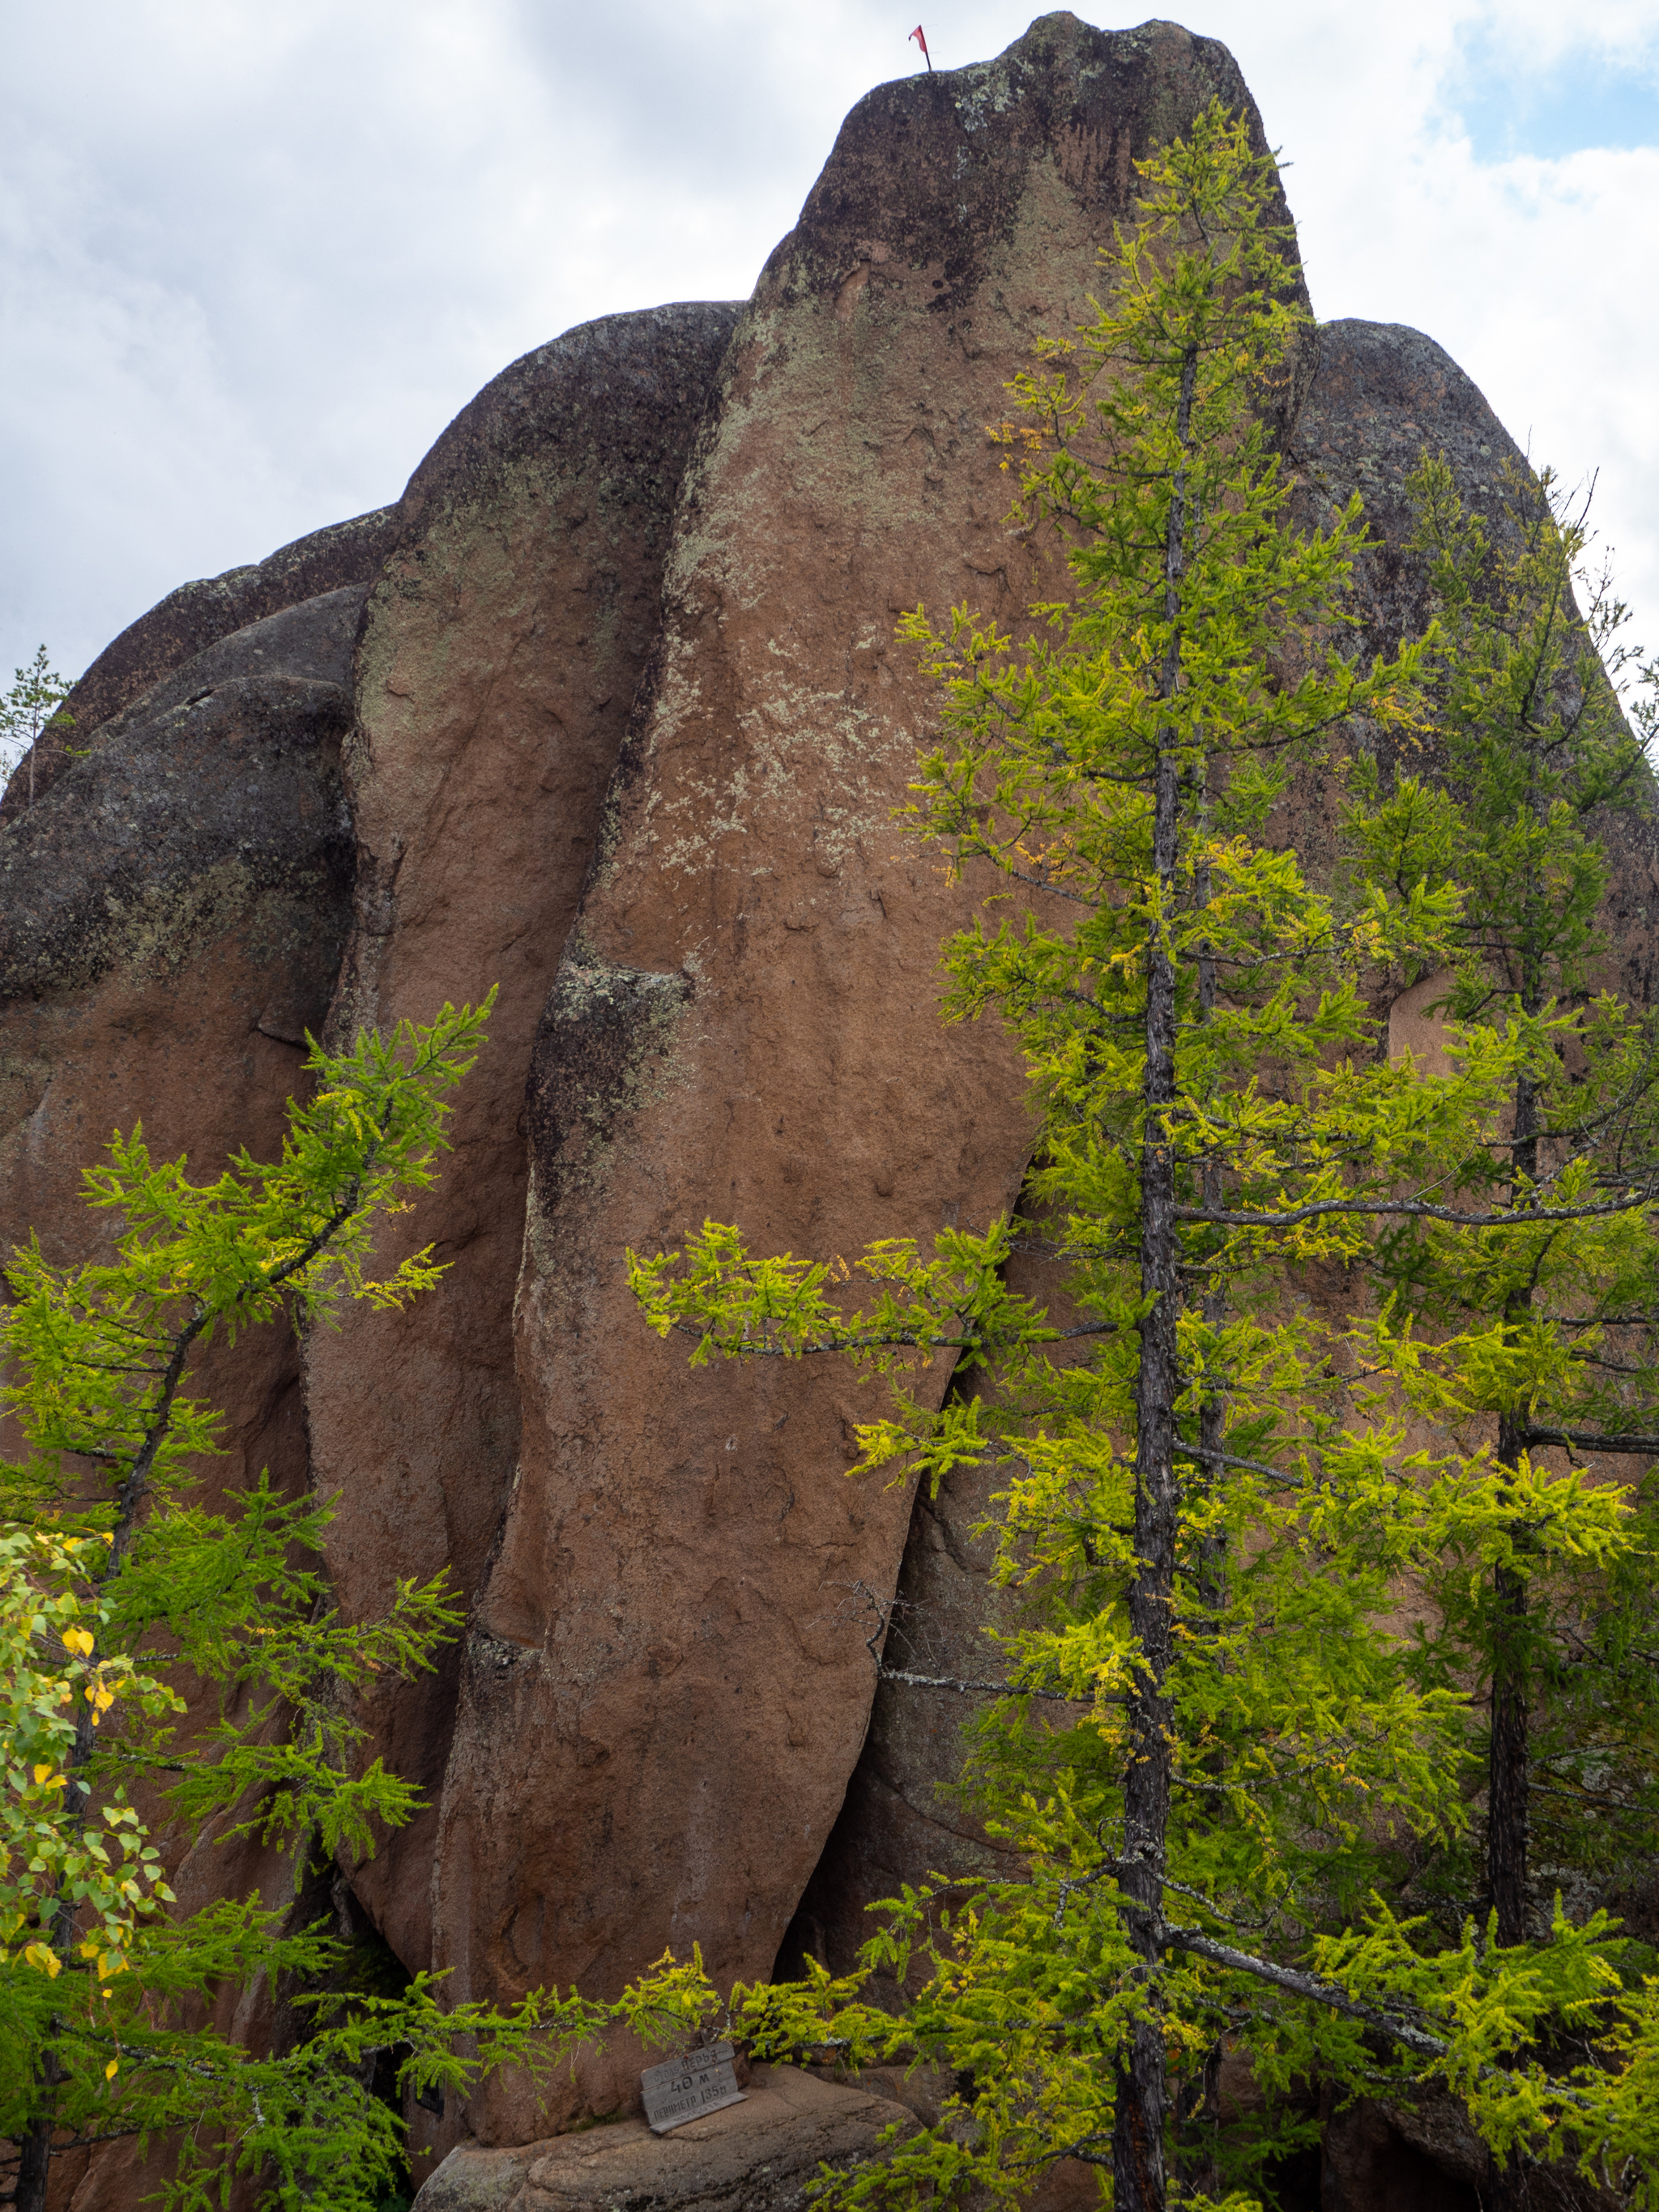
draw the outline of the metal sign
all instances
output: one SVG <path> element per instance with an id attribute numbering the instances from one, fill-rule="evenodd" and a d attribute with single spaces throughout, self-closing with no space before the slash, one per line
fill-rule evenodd
<path id="1" fill-rule="evenodd" d="M 687 2057 L 644 2069 L 641 2080 L 648 2124 L 654 2133 L 664 2133 L 694 2118 L 745 2100 L 735 2080 L 732 2045 L 726 2042 L 693 2051 Z"/>

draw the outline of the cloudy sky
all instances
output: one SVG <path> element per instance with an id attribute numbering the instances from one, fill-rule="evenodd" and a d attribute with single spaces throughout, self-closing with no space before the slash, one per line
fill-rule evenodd
<path id="1" fill-rule="evenodd" d="M 571 0 L 84 0 L 0 11 L 0 689 L 40 641 L 69 676 L 173 584 L 264 555 L 297 534 L 391 500 L 444 423 L 506 362 L 578 320 L 665 300 L 746 295 L 769 247 L 791 225 L 846 109 L 871 85 L 914 66 L 897 0 L 638 0 L 626 11 Z M 1212 0 L 1182 19 L 1232 46 L 1283 154 L 1317 313 L 1413 323 L 1443 342 L 1482 386 L 1515 434 L 1571 481 L 1600 471 L 1596 514 L 1644 636 L 1659 635 L 1659 0 L 1603 0 L 1585 14 L 1548 0 Z M 1020 34 L 1030 15 L 1015 0 L 902 0 L 919 7 L 940 67 L 987 58 Z"/>

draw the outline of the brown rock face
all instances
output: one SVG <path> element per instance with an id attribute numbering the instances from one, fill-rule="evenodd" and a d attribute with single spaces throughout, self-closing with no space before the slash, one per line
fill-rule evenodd
<path id="1" fill-rule="evenodd" d="M 1444 2163 L 1395 2130 L 1386 2110 L 1371 2100 L 1362 2100 L 1329 2120 L 1325 2129 L 1322 2178 L 1322 2207 L 1334 2212 L 1477 2212 L 1481 2201 L 1477 2188 L 1485 2162 L 1465 2144 L 1456 2146 L 1465 2155 Z"/>
<path id="2" fill-rule="evenodd" d="M 358 851 L 356 910 L 330 1030 L 342 1042 L 365 1023 L 386 1026 L 500 989 L 489 1048 L 463 1092 L 441 1187 L 407 1221 L 409 1246 L 432 1244 L 451 1269 L 441 1291 L 401 1316 L 354 1316 L 308 1346 L 307 1395 L 314 1481 L 342 1499 L 330 1558 L 343 1606 L 359 1617 L 383 1607 L 397 1578 L 450 1571 L 463 1598 L 471 1597 L 497 1526 L 520 1441 L 511 1315 L 521 1250 L 527 1165 L 522 1112 L 531 1044 L 599 830 L 600 807 L 659 617 L 661 573 L 678 484 L 737 310 L 699 304 L 611 318 L 574 331 L 511 367 L 471 404 L 416 471 L 402 503 L 403 533 L 370 597 L 357 657 L 357 719 L 344 758 Z M 402 1957 L 420 1964 L 429 1955 L 430 1815 L 358 1874 L 357 1892 Z M 453 1668 L 392 1699 L 380 1720 L 388 1756 L 435 1797 L 444 1773 L 455 1686 Z"/>
<path id="3" fill-rule="evenodd" d="M 1166 25 L 1112 36 L 1047 16 L 996 64 L 881 88 L 854 110 L 795 231 L 772 256 L 726 359 L 718 424 L 688 473 L 667 570 L 662 644 L 611 797 L 606 843 L 538 1034 L 531 1078 L 532 1197 L 516 1324 L 523 1427 L 519 1474 L 473 1630 L 439 1842 L 437 1961 L 473 1996 L 556 1981 L 607 1994 L 665 1948 L 701 1947 L 717 1978 L 766 1973 L 838 1810 L 866 1723 L 872 1675 L 861 1632 L 842 1615 L 851 1584 L 891 1594 L 908 1513 L 904 1494 L 846 1485 L 852 1428 L 876 1402 L 843 1373 L 686 1373 L 682 1349 L 646 1337 L 624 1280 L 623 1251 L 676 1242 L 708 1214 L 740 1223 L 757 1248 L 831 1253 L 996 1214 L 1017 1193 L 1030 1140 L 1018 1068 L 1000 1035 L 939 1028 L 937 946 L 963 907 L 892 823 L 933 706 L 891 636 L 899 608 L 969 599 L 1017 620 L 1029 595 L 1029 556 L 1003 529 L 1008 489 L 983 432 L 1036 335 L 1078 322 L 1140 157 L 1217 93 L 1249 106 L 1225 49 Z M 482 2139 L 507 2142 L 547 2125 L 507 2083 L 469 2108 Z M 586 2065 L 570 2106 L 604 2112 L 634 2094 L 631 2054 Z"/>
<path id="4" fill-rule="evenodd" d="M 36 804 L 94 732 L 198 654 L 252 624 L 282 611 L 349 586 L 364 587 L 376 573 L 396 534 L 397 509 L 384 508 L 319 531 L 283 547 L 263 562 L 179 586 L 112 641 L 75 686 L 66 703 L 75 726 L 45 738 L 34 750 L 32 792 Z M 0 806 L 0 822 L 14 818 L 30 802 L 30 763 L 27 759 L 14 774 Z"/>
<path id="5" fill-rule="evenodd" d="M 987 1838 L 960 1786 L 971 1723 L 992 1703 L 988 1693 L 886 1680 L 876 1686 L 866 1737 L 838 1815 L 781 1947 L 775 1971 L 783 1978 L 799 1976 L 806 1956 L 845 1973 L 878 1924 L 867 1913 L 870 1904 L 938 1875 L 952 1881 L 1011 1867 Z M 973 1533 L 987 1516 L 1000 1479 L 988 1469 L 953 1470 L 934 1498 L 920 1490 L 915 1498 L 884 1657 L 888 1667 L 939 1680 L 977 1683 L 1001 1679 L 1001 1663 L 984 1631 L 1009 1608 L 989 1578 L 994 1544 Z M 872 1993 L 890 2002 L 898 1994 L 881 1984 Z"/>

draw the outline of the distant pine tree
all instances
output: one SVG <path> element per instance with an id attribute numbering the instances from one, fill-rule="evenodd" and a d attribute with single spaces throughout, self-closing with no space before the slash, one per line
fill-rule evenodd
<path id="1" fill-rule="evenodd" d="M 9 776 L 26 755 L 31 757 L 28 798 L 32 805 L 34 786 L 33 750 L 44 731 L 49 727 L 68 730 L 75 720 L 63 707 L 73 686 L 51 668 L 46 646 L 42 643 L 30 664 L 15 671 L 13 686 L 0 699 L 0 775 Z"/>

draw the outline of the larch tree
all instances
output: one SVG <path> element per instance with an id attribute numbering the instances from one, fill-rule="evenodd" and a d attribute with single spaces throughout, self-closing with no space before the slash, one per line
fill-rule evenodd
<path id="1" fill-rule="evenodd" d="M 1438 1001 L 1454 1057 L 1467 1024 L 1501 1025 L 1517 1049 L 1503 1112 L 1487 1151 L 1462 1163 L 1462 1204 L 1504 1206 L 1510 1221 L 1482 1232 L 1416 1220 L 1382 1242 L 1375 1262 L 1382 1312 L 1364 1334 L 1364 1352 L 1416 1409 L 1499 1473 L 1511 1512 L 1508 1536 L 1482 1559 L 1454 1555 L 1433 1581 L 1440 1656 L 1450 1675 L 1486 1687 L 1484 1884 L 1475 1902 L 1492 1911 L 1499 1945 L 1523 1945 L 1539 1917 L 1531 1844 L 1540 1831 L 1547 1877 L 1601 1889 L 1651 1856 L 1659 1790 L 1659 1697 L 1649 1657 L 1659 1644 L 1652 1571 L 1659 1504 L 1646 1471 L 1626 1496 L 1632 1516 L 1615 1559 L 1588 1564 L 1559 1540 L 1533 1467 L 1541 1449 L 1612 1474 L 1659 1453 L 1659 1357 L 1655 1340 L 1659 1249 L 1650 1212 L 1618 1200 L 1651 1182 L 1659 1150 L 1659 1042 L 1651 1017 L 1608 988 L 1601 916 L 1611 873 L 1602 831 L 1616 814 L 1651 805 L 1652 672 L 1621 639 L 1627 611 L 1587 562 L 1586 501 L 1571 507 L 1552 474 L 1509 470 L 1498 531 L 1465 512 L 1443 458 L 1425 456 L 1411 483 L 1444 640 L 1431 715 L 1441 774 L 1382 774 L 1374 754 L 1361 762 L 1354 829 L 1364 879 L 1389 898 L 1456 882 L 1462 896 Z M 1521 2202 L 1519 2170 L 1491 2177 L 1492 2203 Z M 1603 1209 L 1563 1219 L 1560 1199 L 1575 1194 Z M 1466 1902 L 1455 1855 L 1439 1879 Z M 1615 687 L 1622 678 L 1632 693 L 1629 719 Z"/>
<path id="2" fill-rule="evenodd" d="M 494 2063 L 549 2062 L 608 2014 L 534 1996 L 513 2013 L 443 2002 L 433 1977 L 416 1972 L 404 1990 L 353 1990 L 340 1945 L 286 1899 L 232 1896 L 181 1917 L 148 1821 L 164 1810 L 173 1844 L 257 1837 L 303 1877 L 337 1852 L 362 1856 L 413 1813 L 418 1795 L 369 1753 L 352 1700 L 368 1684 L 426 1668 L 459 1620 L 445 1582 L 401 1583 L 383 1618 L 345 1621 L 332 1607 L 321 1556 L 331 1508 L 326 1498 L 279 1496 L 267 1481 L 216 1502 L 208 1485 L 222 1420 L 195 1382 L 199 1355 L 263 1326 L 325 1323 L 343 1298 L 392 1309 L 430 1289 L 442 1271 L 421 1252 L 382 1279 L 370 1272 L 376 1223 L 434 1181 L 450 1096 L 483 1042 L 488 1005 L 308 1060 L 313 1095 L 291 1108 L 278 1159 L 238 1156 L 209 1182 L 151 1156 L 139 1128 L 117 1139 L 86 1178 L 88 1204 L 116 1218 L 112 1255 L 67 1268 L 50 1264 L 34 1239 L 10 1253 L 0 1336 L 8 1375 L 1 1397 L 24 1449 L 0 1470 L 0 2132 L 13 2148 L 3 2200 L 22 2212 L 44 2212 L 53 2160 L 129 2136 L 167 2150 L 161 2200 L 182 2208 L 225 2203 L 240 2175 L 261 2203 L 369 2212 L 398 2202 L 403 2122 L 372 2081 L 378 2053 L 403 2085 L 459 2093 Z M 215 2004 L 263 1980 L 289 1993 L 293 2029 L 258 2051 L 215 2029 Z M 186 1717 L 181 1684 L 209 1694 L 209 1711 Z"/>
<path id="3" fill-rule="evenodd" d="M 1500 2154 L 1517 2145 L 1656 2169 L 1654 1991 L 1633 1981 L 1604 1915 L 1508 1947 L 1473 1914 L 1448 1938 L 1391 1905 L 1413 1853 L 1451 1848 L 1469 1826 L 1468 1686 L 1425 1661 L 1400 1595 L 1449 1555 L 1494 1559 L 1515 1542 L 1516 1474 L 1481 1455 L 1409 1452 L 1399 1401 L 1354 1368 L 1354 1320 L 1328 1285 L 1366 1272 L 1391 1227 L 1497 1238 L 1553 1224 L 1641 1221 L 1654 1179 L 1570 1174 L 1538 1190 L 1491 1180 L 1494 1143 L 1535 1041 L 1510 1023 L 1469 1022 L 1451 1075 L 1389 1064 L 1359 981 L 1382 960 L 1449 961 L 1468 909 L 1461 885 L 1430 872 L 1348 898 L 1317 891 L 1263 828 L 1300 759 L 1348 755 L 1353 730 L 1420 731 L 1436 640 L 1367 669 L 1354 658 L 1351 569 L 1364 539 L 1358 501 L 1311 534 L 1291 526 L 1287 479 L 1261 416 L 1302 319 L 1285 283 L 1288 238 L 1267 217 L 1274 168 L 1216 107 L 1152 162 L 1077 364 L 1061 345 L 1015 386 L 1020 420 L 1003 428 L 1028 514 L 1061 534 L 1073 590 L 1026 647 L 959 611 L 941 635 L 918 612 L 907 627 L 943 690 L 945 737 L 921 765 L 914 824 L 1006 905 L 946 945 L 950 1015 L 1001 1019 L 1024 1049 L 1042 1126 L 1030 1188 L 1074 1316 L 1060 1323 L 1006 1287 L 1015 1224 L 872 1245 L 853 1267 L 750 1255 L 736 1229 L 711 1223 L 682 1250 L 630 1261 L 647 1318 L 696 1338 L 693 1358 L 841 1355 L 881 1372 L 896 1403 L 864 1431 L 864 1464 L 934 1480 L 964 1459 L 1000 1463 L 1000 1571 L 1030 1596 L 1030 1625 L 1001 1637 L 1005 1698 L 981 1735 L 978 1778 L 990 1825 L 1024 1863 L 1019 1877 L 895 1899 L 857 1974 L 702 1996 L 763 2051 L 811 2045 L 947 2064 L 966 2086 L 943 2118 L 842 2187 L 850 2202 L 917 2202 L 976 2187 L 1012 2200 L 1045 2160 L 1070 2154 L 1109 2171 L 1118 2212 L 1212 2200 L 1308 2138 L 1291 2085 L 1450 2085 Z M 1526 1476 L 1558 1553 L 1611 1574 L 1638 1545 L 1625 1498 L 1571 1470 Z M 1223 2043 L 1243 2049 L 1270 2102 L 1265 2124 L 1218 2134 L 1211 2092 Z M 1596 2046 L 1577 2068 L 1550 2071 L 1542 2054 L 1565 2021 Z M 939 1399 L 939 1364 L 983 1368 L 985 1387 Z M 896 2017 L 863 1995 L 878 1966 L 909 1993 Z"/>

